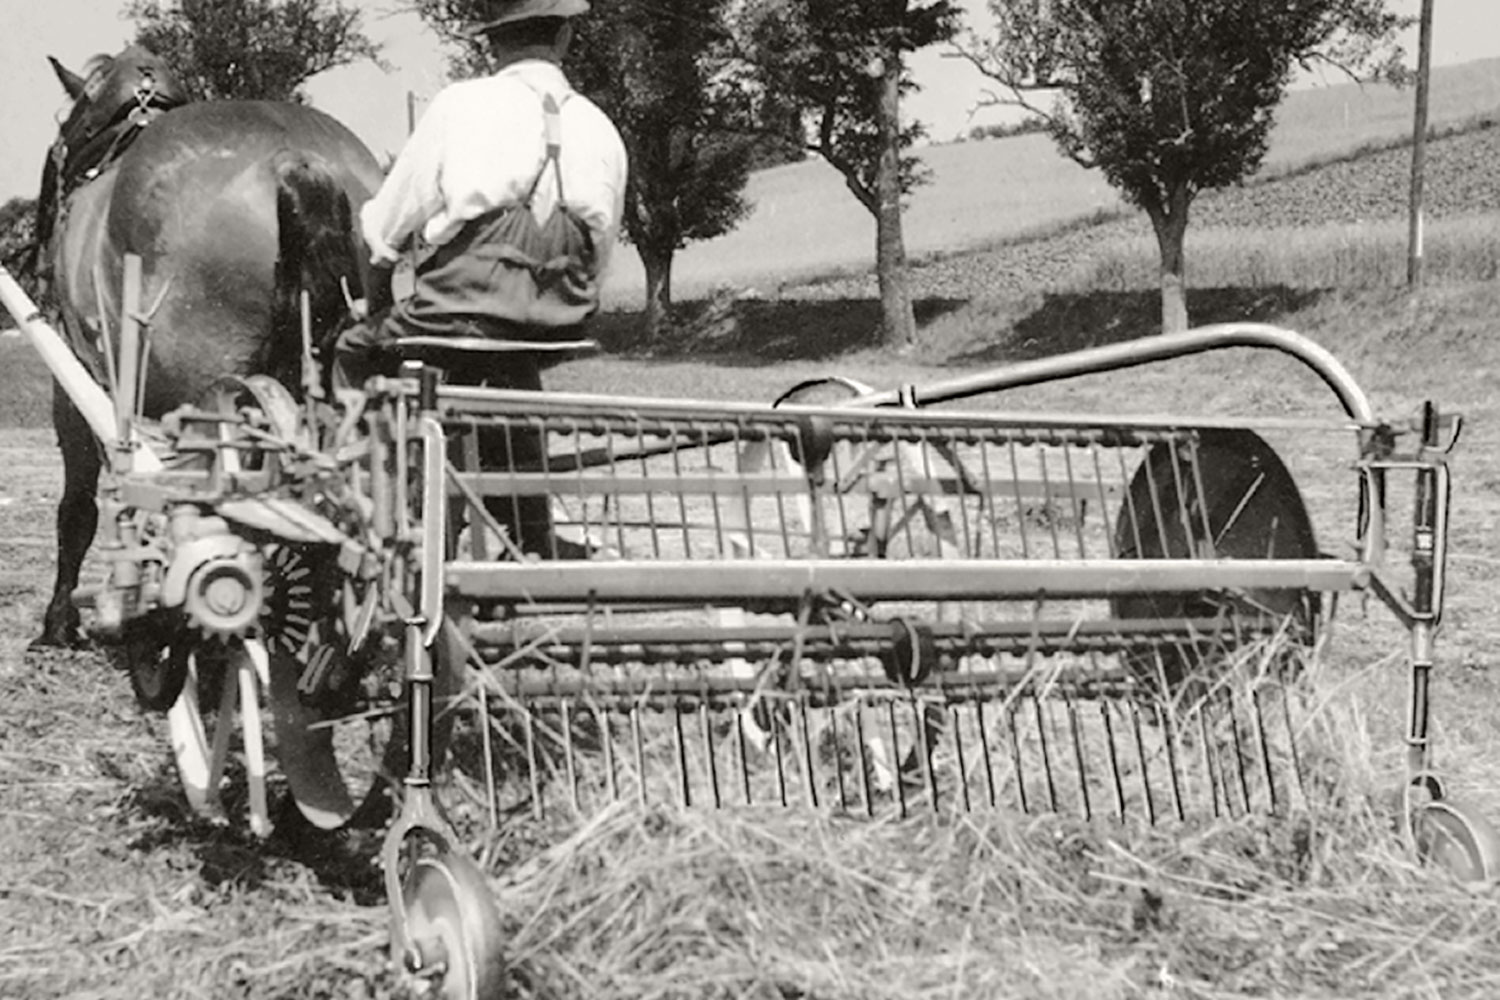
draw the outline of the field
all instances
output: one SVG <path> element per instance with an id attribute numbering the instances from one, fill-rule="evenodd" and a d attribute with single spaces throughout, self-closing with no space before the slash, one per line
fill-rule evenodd
<path id="1" fill-rule="evenodd" d="M 1060 155 L 1046 136 L 1032 135 L 1017 138 L 930 146 L 921 153 L 932 180 L 914 193 L 904 222 L 909 255 L 918 259 L 993 245 L 1120 210 L 1120 200 L 1097 171 L 1085 171 Z M 825 164 L 811 161 L 761 172 L 752 178 L 748 194 L 756 210 L 734 233 L 687 248 L 677 256 L 673 286 L 684 296 L 698 296 L 718 287 L 753 288 L 767 295 L 807 277 L 839 270 L 865 271 L 871 265 L 874 222 L 846 190 L 839 174 Z M 1280 109 L 1261 178 L 1274 177 L 1313 162 L 1328 161 L 1410 136 L 1412 94 L 1389 87 L 1340 84 L 1293 91 Z M 1494 112 L 1500 104 L 1500 59 L 1435 69 L 1432 87 L 1431 127 L 1440 131 Z M 628 249 L 618 255 L 606 292 L 621 305 L 638 305 L 644 281 L 636 255 Z M 1398 169 L 1392 193 L 1404 198 L 1406 175 Z"/>
<path id="2" fill-rule="evenodd" d="M 584 822 L 514 823 L 483 848 L 506 921 L 519 996 L 856 1000 L 970 997 L 1112 998 L 1489 997 L 1500 991 L 1500 905 L 1492 887 L 1464 887 L 1415 864 L 1389 823 L 1401 771 L 1404 682 L 1398 631 L 1380 606 L 1345 602 L 1315 684 L 1325 702 L 1314 746 L 1330 780 L 1326 802 L 1296 821 L 1225 821 L 1154 830 L 999 814 L 860 821 L 825 812 L 614 807 Z M 401 996 L 385 958 L 386 914 L 374 858 L 379 833 L 279 836 L 265 845 L 186 816 L 157 723 L 134 708 L 127 684 L 96 655 L 27 653 L 51 581 L 51 515 L 61 482 L 45 419 L 44 378 L 22 342 L 0 339 L 0 915 L 0 998 L 358 998 Z M 1448 613 L 1439 643 L 1434 712 L 1439 765 L 1457 793 L 1500 819 L 1497 645 L 1500 639 L 1500 412 L 1494 222 L 1493 129 L 1477 129 L 1433 145 L 1434 170 L 1457 163 L 1435 188 L 1434 285 L 1415 298 L 1393 284 L 1391 185 L 1400 192 L 1399 155 L 1374 154 L 1204 199 L 1190 305 L 1197 322 L 1255 317 L 1305 332 L 1343 359 L 1385 415 L 1402 418 L 1428 397 L 1469 420 L 1456 457 Z M 554 370 L 553 388 L 764 400 L 806 376 L 836 372 L 890 387 L 1149 332 L 1156 309 L 1139 221 L 1120 217 L 1026 241 L 934 256 L 917 269 L 923 346 L 902 356 L 869 347 L 877 312 L 868 275 L 820 260 L 789 264 L 779 295 L 749 266 L 775 243 L 744 253 L 733 283 L 761 287 L 764 299 L 695 302 L 671 341 L 640 346 L 628 312 L 606 317 L 603 329 L 618 353 Z M 1283 360 L 1239 351 L 1007 394 L 1005 408 L 1215 414 L 1327 414 L 1327 394 Z M 1309 496 L 1337 489 L 1347 471 L 1296 451 L 1288 456 Z"/>

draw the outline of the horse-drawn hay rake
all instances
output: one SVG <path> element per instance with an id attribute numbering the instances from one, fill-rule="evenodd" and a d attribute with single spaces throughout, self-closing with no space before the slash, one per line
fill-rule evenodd
<path id="1" fill-rule="evenodd" d="M 1244 323 L 1100 348 L 887 393 L 837 379 L 802 385 L 772 406 L 547 394 L 449 386 L 419 350 L 398 379 L 374 379 L 361 409 L 341 417 L 265 378 L 223 381 L 205 401 L 148 427 L 134 416 L 139 330 L 126 317 L 111 398 L 84 375 L 6 275 L 0 291 L 110 450 L 112 472 L 100 494 L 105 583 L 84 595 L 96 634 L 121 648 L 141 702 L 168 714 L 183 784 L 197 809 L 218 810 L 226 772 L 243 767 L 252 826 L 270 827 L 269 793 L 282 786 L 313 823 L 338 827 L 371 801 L 353 778 L 401 784 L 384 854 L 396 957 L 453 996 L 489 996 L 499 983 L 501 926 L 485 882 L 434 797 L 444 746 L 462 734 L 484 774 L 478 816 L 589 810 L 618 798 L 715 805 L 802 804 L 863 814 L 999 807 L 1140 822 L 1302 810 L 1318 793 L 1301 743 L 1308 721 L 1298 683 L 1338 593 L 1373 594 L 1410 636 L 1404 826 L 1419 849 L 1473 879 L 1492 876 L 1500 844 L 1483 818 L 1450 800 L 1432 769 L 1427 696 L 1443 596 L 1451 447 L 1459 424 L 1429 408 L 1406 423 L 1380 421 L 1345 368 L 1315 344 L 1290 332 Z M 1265 348 L 1300 361 L 1332 391 L 1341 411 L 1330 419 L 1159 419 L 947 409 L 935 405 L 1229 347 Z M 1268 436 L 1347 466 L 1347 489 L 1321 492 L 1312 512 Z M 339 736 L 352 723 L 384 725 L 384 752 Z M 480 442 L 500 440 L 516 461 L 479 469 Z M 1346 550 L 1320 549 L 1314 530 Z"/>

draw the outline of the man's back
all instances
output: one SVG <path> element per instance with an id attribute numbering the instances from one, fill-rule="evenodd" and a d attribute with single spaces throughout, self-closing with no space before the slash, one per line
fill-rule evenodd
<path id="1" fill-rule="evenodd" d="M 626 154 L 617 130 L 602 111 L 584 96 L 572 91 L 559 67 L 541 60 L 524 60 L 492 76 L 452 84 L 437 95 L 405 147 L 380 192 L 362 211 L 365 236 L 376 256 L 395 259 L 396 251 L 410 234 L 418 232 L 431 244 L 446 244 L 465 223 L 503 205 L 521 204 L 535 183 L 532 208 L 539 221 L 547 219 L 558 201 L 557 177 L 547 162 L 543 96 L 551 94 L 558 106 L 562 192 L 569 208 L 590 229 L 601 273 L 617 238 L 627 178 Z"/>

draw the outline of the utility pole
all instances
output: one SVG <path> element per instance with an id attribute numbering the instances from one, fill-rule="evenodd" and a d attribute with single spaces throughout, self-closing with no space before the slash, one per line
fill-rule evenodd
<path id="1" fill-rule="evenodd" d="M 1422 0 L 1419 35 L 1419 51 L 1410 197 L 1408 284 L 1413 290 L 1423 284 L 1424 242 L 1423 203 L 1425 176 L 1425 152 L 1428 123 L 1429 89 L 1431 62 L 1431 40 L 1434 0 Z"/>

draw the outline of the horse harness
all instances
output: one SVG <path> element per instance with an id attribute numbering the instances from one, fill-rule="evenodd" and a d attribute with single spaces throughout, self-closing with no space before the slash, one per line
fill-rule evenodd
<path id="1" fill-rule="evenodd" d="M 50 278 L 50 265 L 42 252 L 65 218 L 68 199 L 79 188 L 96 179 L 128 149 L 144 128 L 166 112 L 184 103 L 183 97 L 172 88 L 160 86 L 151 68 L 142 68 L 142 81 L 134 88 L 130 100 L 123 103 L 102 126 L 73 147 L 62 134 L 50 146 L 39 197 L 35 245 L 38 251 L 38 275 L 45 281 Z"/>

